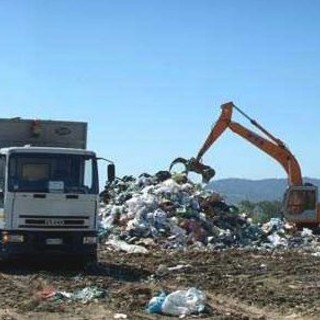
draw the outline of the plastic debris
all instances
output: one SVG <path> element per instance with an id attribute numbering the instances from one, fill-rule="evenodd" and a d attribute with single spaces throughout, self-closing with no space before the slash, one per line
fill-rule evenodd
<path id="1" fill-rule="evenodd" d="M 165 292 L 161 291 L 158 296 L 153 297 L 149 302 L 147 306 L 146 311 L 149 313 L 161 313 L 162 311 L 162 306 L 165 300 L 166 296 Z"/>
<path id="2" fill-rule="evenodd" d="M 195 288 L 191 288 L 187 290 L 179 290 L 172 293 L 166 296 L 164 300 L 162 305 L 161 310 L 163 314 L 177 316 L 181 317 L 186 316 L 192 314 L 197 314 L 203 312 L 205 309 L 205 302 L 206 298 L 202 291 Z"/>
<path id="3" fill-rule="evenodd" d="M 53 288 L 49 287 L 50 288 L 44 288 L 40 291 L 36 293 L 37 298 L 41 300 L 46 300 L 51 298 L 55 296 L 56 292 Z"/>
<path id="4" fill-rule="evenodd" d="M 115 313 L 113 318 L 116 319 L 128 319 L 128 316 L 126 314 L 120 313 Z"/>
<path id="5" fill-rule="evenodd" d="M 312 237 L 313 233 L 313 232 L 312 230 L 307 228 L 303 228 L 302 232 L 301 233 L 301 237 L 305 237 L 304 238 L 308 237 Z"/>
<path id="6" fill-rule="evenodd" d="M 99 288 L 95 286 L 91 286 L 93 287 L 87 287 L 77 291 L 72 294 L 70 298 L 74 300 L 81 301 L 82 303 L 86 303 L 94 299 L 102 298 L 106 295 L 106 291 L 103 289 Z"/>
<path id="7" fill-rule="evenodd" d="M 111 239 L 104 244 L 109 245 L 116 249 L 120 251 L 124 251 L 128 253 L 144 253 L 142 254 L 148 253 L 148 250 L 145 248 L 141 246 L 130 244 L 120 240 Z"/>
<path id="8" fill-rule="evenodd" d="M 58 300 L 63 300 L 67 299 L 68 300 L 79 301 L 83 303 L 86 303 L 94 299 L 103 298 L 106 294 L 106 290 L 95 286 L 90 286 L 92 287 L 88 287 L 81 289 L 77 290 L 73 293 L 68 292 L 64 291 L 55 290 L 51 288 L 45 289 L 44 289 L 37 295 L 43 300 L 47 300 L 51 299 Z"/>
<path id="9" fill-rule="evenodd" d="M 179 271 L 192 268 L 193 267 L 189 264 L 185 265 L 178 265 L 173 267 L 169 267 L 168 270 L 169 271 Z"/>
<path id="10" fill-rule="evenodd" d="M 279 234 L 278 234 L 274 232 L 274 233 L 270 235 L 267 237 L 270 242 L 274 248 L 281 246 L 285 247 L 286 245 L 287 247 L 287 241 L 283 238 L 280 237 Z"/>
<path id="11" fill-rule="evenodd" d="M 104 248 L 110 250 L 118 250 L 130 253 L 146 253 L 152 249 L 174 249 L 185 250 L 191 248 L 199 250 L 224 250 L 230 248 L 240 248 L 269 250 L 278 249 L 288 249 L 308 246 L 314 252 L 320 251 L 320 241 L 316 241 L 317 237 L 308 228 L 301 231 L 296 230 L 288 223 L 284 219 L 274 218 L 262 225 L 254 224 L 246 214 L 239 212 L 238 208 L 227 204 L 221 195 L 201 184 L 196 184 L 189 180 L 185 174 L 172 174 L 166 171 L 161 171 L 153 175 L 143 173 L 137 178 L 126 176 L 111 183 L 104 192 L 99 215 L 100 221 L 99 239 Z"/>

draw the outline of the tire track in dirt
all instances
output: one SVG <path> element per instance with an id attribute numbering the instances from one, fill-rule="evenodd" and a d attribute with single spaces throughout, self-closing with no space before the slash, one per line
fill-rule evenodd
<path id="1" fill-rule="evenodd" d="M 257 320 L 316 320 L 320 318 L 316 317 L 312 317 L 304 315 L 294 314 L 281 314 L 267 308 L 261 308 L 251 305 L 242 302 L 234 298 L 218 294 L 219 295 L 209 294 L 207 293 L 208 302 L 210 302 L 210 305 L 220 314 L 228 318 L 230 315 L 230 319 Z"/>

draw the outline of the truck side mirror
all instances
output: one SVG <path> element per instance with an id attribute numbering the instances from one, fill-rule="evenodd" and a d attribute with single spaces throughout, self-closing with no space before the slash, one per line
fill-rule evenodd
<path id="1" fill-rule="evenodd" d="M 113 164 L 109 164 L 107 168 L 107 173 L 108 181 L 111 182 L 115 180 L 115 165 Z"/>

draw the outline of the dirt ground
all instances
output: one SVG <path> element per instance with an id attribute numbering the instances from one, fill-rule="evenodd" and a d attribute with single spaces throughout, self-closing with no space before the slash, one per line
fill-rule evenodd
<path id="1" fill-rule="evenodd" d="M 104 251 L 100 251 L 100 263 L 85 270 L 64 261 L 27 263 L 26 261 L 19 261 L 2 266 L 0 276 L 0 320 L 44 319 L 48 320 L 67 319 L 71 320 L 124 319 L 126 314 L 127 319 L 173 319 L 175 318 L 162 315 L 153 315 L 146 313 L 144 309 L 150 298 L 162 289 L 168 292 L 193 287 L 200 289 L 206 294 L 208 305 L 204 314 L 189 316 L 188 319 L 235 319 L 239 320 L 260 319 L 320 319 L 320 259 L 309 254 L 295 251 L 285 252 L 269 252 L 231 250 L 223 252 L 173 252 L 157 251 L 147 254 L 130 254 Z M 90 286 L 96 286 L 106 290 L 106 296 L 85 303 L 64 299 L 45 299 L 42 293 L 47 290 L 57 290 L 70 292 Z M 173 271 L 168 270 L 182 264 L 180 269 Z"/>

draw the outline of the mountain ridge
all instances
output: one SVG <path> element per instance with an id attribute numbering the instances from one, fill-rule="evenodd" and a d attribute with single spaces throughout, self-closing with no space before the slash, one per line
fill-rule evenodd
<path id="1" fill-rule="evenodd" d="M 248 200 L 252 202 L 267 201 L 273 201 L 277 200 L 281 201 L 284 193 L 287 187 L 287 179 L 281 178 L 272 178 L 255 180 L 238 178 L 227 178 L 209 182 L 207 187 L 219 193 L 224 197 L 226 202 L 232 204 L 236 204 L 244 200 Z M 305 183 L 310 183 L 319 187 L 320 189 L 320 179 L 306 177 L 303 179 Z"/>

